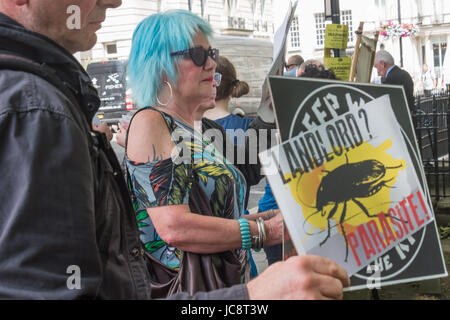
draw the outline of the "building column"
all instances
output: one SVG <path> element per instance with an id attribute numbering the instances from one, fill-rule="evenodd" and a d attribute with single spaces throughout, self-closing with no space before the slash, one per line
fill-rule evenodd
<path id="1" fill-rule="evenodd" d="M 422 69 L 420 56 L 421 48 L 421 43 L 420 38 L 416 38 L 408 37 L 404 44 L 405 44 L 405 48 L 411 47 L 411 50 L 405 50 L 405 68 L 410 74 L 416 84 L 415 86 L 415 90 L 419 89 L 418 88 L 417 84 L 421 77 Z"/>
<path id="2" fill-rule="evenodd" d="M 443 64 L 444 82 L 446 84 L 450 84 L 450 53 L 448 49 L 447 50 L 446 54 Z M 450 44 L 450 33 L 448 34 L 447 35 L 447 49 Z"/>
<path id="3" fill-rule="evenodd" d="M 428 68 L 433 68 L 433 70 L 435 66 L 434 65 L 433 52 L 432 47 L 431 36 L 429 35 L 428 34 L 425 38 L 425 46 L 426 58 L 424 62 L 430 67 Z"/>

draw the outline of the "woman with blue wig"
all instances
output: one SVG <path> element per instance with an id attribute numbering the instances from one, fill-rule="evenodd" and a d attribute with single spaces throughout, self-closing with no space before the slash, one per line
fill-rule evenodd
<path id="1" fill-rule="evenodd" d="M 181 251 L 207 254 L 231 251 L 243 261 L 240 278 L 243 283 L 251 279 L 248 261 L 248 250 L 252 248 L 259 249 L 264 245 L 272 245 L 281 242 L 282 218 L 279 212 L 268 212 L 244 217 L 244 202 L 247 184 L 257 184 L 262 177 L 259 164 L 234 164 L 220 154 L 226 149 L 199 132 L 206 128 L 221 129 L 210 120 L 197 121 L 206 110 L 204 101 L 210 101 L 216 85 L 215 72 L 219 53 L 217 49 L 211 48 L 210 42 L 213 32 L 209 24 L 189 11 L 174 10 L 150 16 L 140 23 L 134 33 L 128 67 L 129 83 L 133 93 L 133 99 L 140 109 L 135 115 L 128 129 L 126 163 L 130 179 L 130 188 L 136 199 L 135 209 L 142 241 L 148 253 L 173 270 L 179 270 Z M 212 215 L 193 214 L 190 210 L 189 200 L 193 178 L 199 184 L 209 200 Z M 254 128 L 264 127 L 256 119 Z"/>

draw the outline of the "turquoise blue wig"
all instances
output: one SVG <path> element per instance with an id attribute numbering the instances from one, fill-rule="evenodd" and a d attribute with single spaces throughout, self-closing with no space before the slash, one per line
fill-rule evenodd
<path id="1" fill-rule="evenodd" d="M 131 51 L 128 63 L 128 68 L 129 86 L 132 90 L 132 95 L 135 103 L 140 108 L 150 105 L 156 105 L 157 101 L 156 98 L 163 84 L 162 80 L 165 76 L 173 83 L 177 83 L 178 77 L 178 62 L 184 57 L 180 56 L 171 56 L 172 52 L 180 51 L 193 47 L 195 35 L 200 31 L 210 40 L 213 34 L 211 26 L 203 19 L 189 11 L 181 10 L 171 10 L 165 12 L 152 15 L 143 20 L 137 27 L 133 34 Z"/>

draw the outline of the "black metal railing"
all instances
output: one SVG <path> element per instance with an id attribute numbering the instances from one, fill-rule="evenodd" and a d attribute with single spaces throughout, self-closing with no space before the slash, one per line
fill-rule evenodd
<path id="1" fill-rule="evenodd" d="M 450 197 L 450 163 L 449 159 L 450 143 L 450 131 L 448 130 L 450 127 L 450 92 L 443 92 L 438 94 L 429 96 L 417 96 L 415 100 L 415 105 L 412 115 L 421 156 L 427 181 L 430 191 L 431 197 L 438 201 L 442 198 Z"/>

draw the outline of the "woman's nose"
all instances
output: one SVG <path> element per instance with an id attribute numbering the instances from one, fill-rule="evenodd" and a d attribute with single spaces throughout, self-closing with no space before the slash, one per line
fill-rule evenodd
<path id="1" fill-rule="evenodd" d="M 208 70 L 214 69 L 214 71 L 217 66 L 217 64 L 211 56 L 208 56 L 207 62 L 205 64 L 205 69 Z"/>

